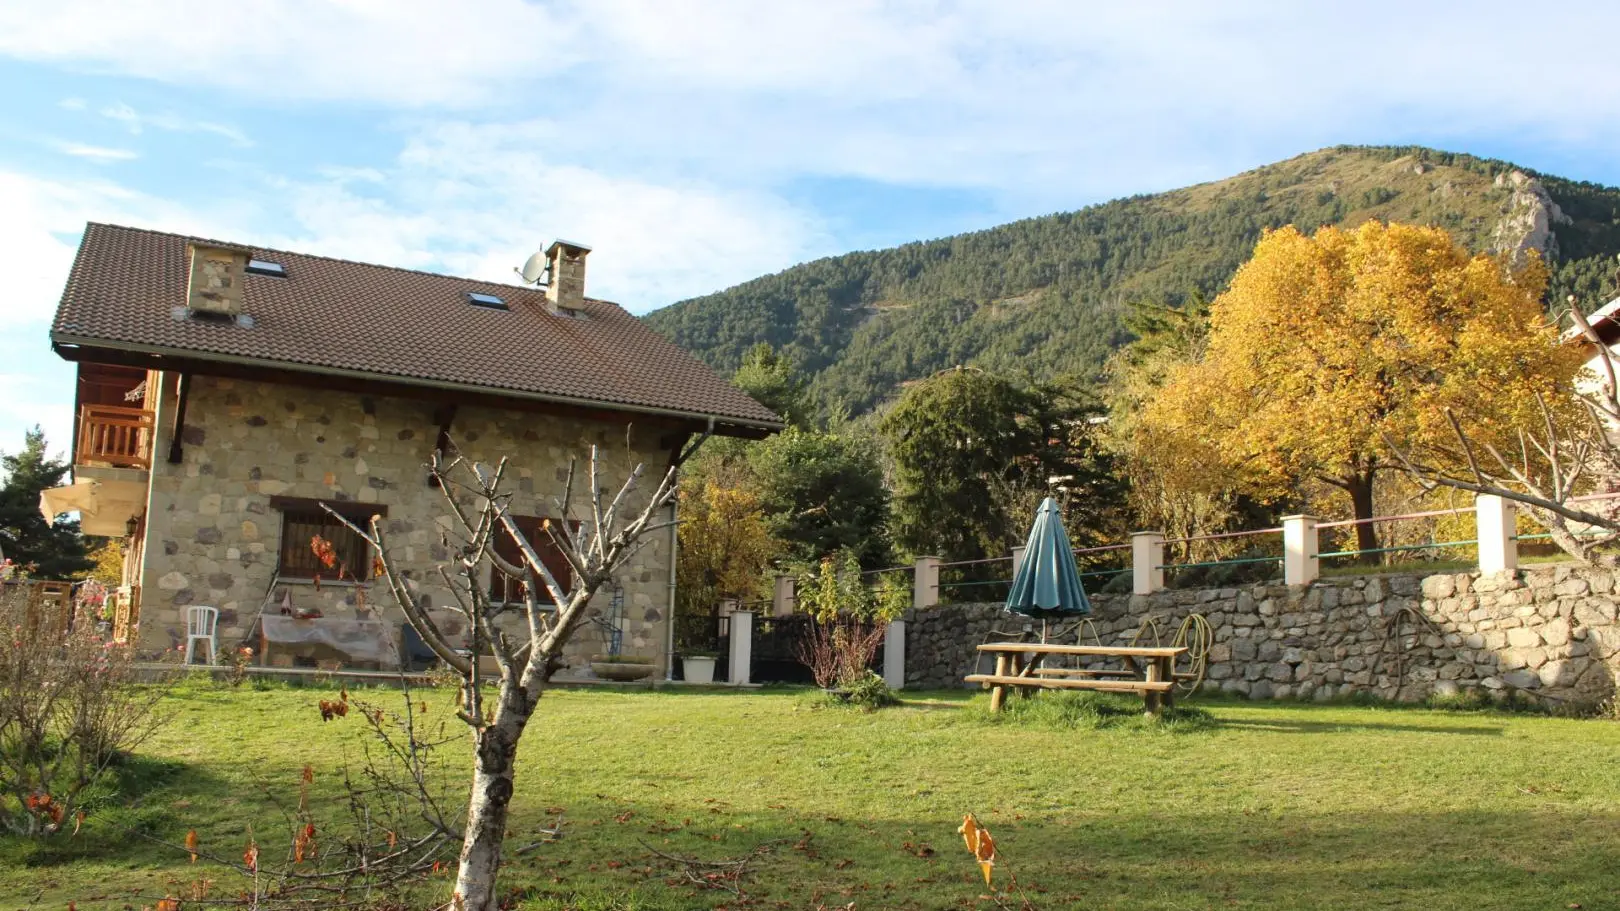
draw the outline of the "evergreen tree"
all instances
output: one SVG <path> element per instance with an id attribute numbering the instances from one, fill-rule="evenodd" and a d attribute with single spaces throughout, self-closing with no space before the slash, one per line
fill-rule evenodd
<path id="1" fill-rule="evenodd" d="M 951 562 L 1004 556 L 1010 546 L 1021 543 L 1039 498 L 1064 492 L 1069 502 L 1067 523 L 1078 543 L 1095 538 L 1104 526 L 1117 525 L 1124 491 L 1096 437 L 1102 409 L 1069 382 L 1018 384 L 1008 378 L 961 366 L 912 386 L 879 425 L 894 463 L 894 503 L 892 524 L 896 545 L 913 554 L 932 554 Z"/>
<path id="2" fill-rule="evenodd" d="M 733 376 L 732 383 L 756 401 L 769 408 L 791 425 L 803 425 L 807 417 L 805 385 L 788 358 L 780 354 L 767 343 L 761 342 L 750 350 Z"/>
<path id="3" fill-rule="evenodd" d="M 67 462 L 47 458 L 44 433 L 37 426 L 25 434 L 24 448 L 18 453 L 0 455 L 0 466 L 5 472 L 4 484 L 0 488 L 0 549 L 15 563 L 26 568 L 33 577 L 47 579 L 68 579 L 88 571 L 93 565 L 86 555 L 86 544 L 76 519 L 58 518 L 53 524 L 45 521 L 40 508 L 40 494 L 45 489 L 60 486 L 69 469 Z"/>
<path id="4" fill-rule="evenodd" d="M 890 502 L 878 456 L 867 442 L 846 433 L 791 428 L 751 447 L 747 462 L 773 535 L 785 545 L 792 561 L 812 563 L 837 552 L 851 552 L 865 567 L 873 568 L 888 560 L 887 526 Z"/>

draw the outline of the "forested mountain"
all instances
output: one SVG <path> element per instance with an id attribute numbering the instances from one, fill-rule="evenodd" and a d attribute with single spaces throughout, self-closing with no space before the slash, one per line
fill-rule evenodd
<path id="1" fill-rule="evenodd" d="M 871 409 L 901 384 L 958 363 L 1043 376 L 1094 373 L 1113 348 L 1130 338 L 1120 325 L 1124 305 L 1133 299 L 1179 303 L 1194 291 L 1213 297 L 1250 253 L 1262 230 L 1291 223 L 1307 230 L 1329 223 L 1353 225 L 1369 218 L 1441 225 L 1476 250 L 1541 249 L 1554 265 L 1550 301 L 1575 292 L 1589 308 L 1614 291 L 1615 254 L 1620 251 L 1620 190 L 1533 173 L 1508 163 L 1415 147 L 1337 147 L 1307 154 L 1220 181 L 1159 194 L 1134 197 L 948 238 L 818 260 L 648 314 L 648 323 L 728 376 L 750 347 L 762 341 L 784 350 L 813 379 L 811 391 L 823 408 Z"/>

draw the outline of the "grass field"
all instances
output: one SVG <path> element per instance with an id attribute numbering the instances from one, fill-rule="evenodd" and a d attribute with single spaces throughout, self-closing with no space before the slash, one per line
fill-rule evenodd
<path id="1" fill-rule="evenodd" d="M 720 860 L 773 844 L 751 867 L 744 887 L 759 908 L 994 908 L 955 830 L 971 810 L 996 834 L 1003 855 L 998 881 L 1015 872 L 1033 907 L 1148 909 L 1256 908 L 1589 909 L 1620 907 L 1620 724 L 1525 715 L 1337 705 L 1202 703 L 1212 722 L 1062 726 L 1049 718 L 988 722 L 979 695 L 910 693 L 904 706 L 871 714 L 826 706 L 807 692 L 576 691 L 550 693 L 524 746 L 511 844 L 526 844 L 561 811 L 563 837 L 511 861 L 504 884 L 529 889 L 521 909 L 648 909 L 742 907 L 732 896 L 679 884 L 675 869 L 648 850 Z M 336 795 L 334 769 L 355 751 L 363 728 L 352 719 L 323 724 L 314 705 L 328 690 L 186 685 L 170 700 L 175 719 L 143 752 L 151 759 L 138 767 L 139 806 L 114 817 L 178 842 L 193 827 L 205 846 L 239 855 L 249 822 L 267 843 L 278 825 L 254 782 L 268 780 L 292 794 L 302 766 L 314 765 L 322 795 Z M 42 846 L 0 840 L 0 908 L 136 908 L 180 891 L 200 873 L 183 856 L 91 820 L 79 836 Z M 216 870 L 216 894 L 233 894 L 241 883 Z"/>

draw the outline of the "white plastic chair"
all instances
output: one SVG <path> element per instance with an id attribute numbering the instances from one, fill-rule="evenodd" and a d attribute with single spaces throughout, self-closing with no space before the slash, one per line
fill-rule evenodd
<path id="1" fill-rule="evenodd" d="M 214 607 L 193 605 L 185 608 L 187 628 L 184 663 L 189 666 L 192 662 L 195 644 L 199 641 L 206 643 L 208 652 L 207 664 L 212 665 L 216 663 L 217 641 L 216 630 L 219 611 Z"/>

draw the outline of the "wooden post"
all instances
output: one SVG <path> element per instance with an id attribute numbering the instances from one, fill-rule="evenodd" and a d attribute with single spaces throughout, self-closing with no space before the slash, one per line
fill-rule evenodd
<path id="1" fill-rule="evenodd" d="M 1144 697 L 1146 713 L 1157 717 L 1160 712 L 1160 702 L 1159 693 L 1152 690 L 1144 690 Z M 1145 669 L 1146 681 L 1151 684 L 1160 681 L 1160 659 L 1154 658 L 1146 663 Z"/>
<path id="2" fill-rule="evenodd" d="M 1002 710 L 1006 689 L 1005 684 L 998 682 L 992 686 L 991 701 L 991 712 L 998 712 Z M 996 652 L 996 677 L 1002 677 L 1008 676 L 1010 657 L 1007 652 Z"/>
<path id="3" fill-rule="evenodd" d="M 1162 662 L 1160 670 L 1162 679 L 1174 682 L 1174 657 L 1158 659 Z M 1162 706 L 1169 708 L 1174 708 L 1174 686 L 1163 694 Z"/>

